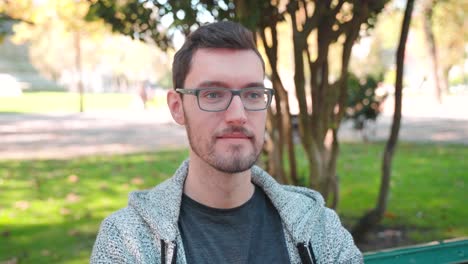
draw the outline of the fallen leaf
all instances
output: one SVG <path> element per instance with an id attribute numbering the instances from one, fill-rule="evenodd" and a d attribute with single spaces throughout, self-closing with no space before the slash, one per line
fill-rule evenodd
<path id="1" fill-rule="evenodd" d="M 60 214 L 63 215 L 69 215 L 71 212 L 71 210 L 67 208 L 61 208 L 60 210 Z"/>
<path id="2" fill-rule="evenodd" d="M 80 196 L 74 193 L 69 193 L 66 197 L 66 201 L 72 203 L 78 202 L 80 200 Z"/>
<path id="3" fill-rule="evenodd" d="M 397 215 L 395 213 L 389 212 L 385 212 L 384 215 L 386 218 L 393 219 L 397 218 Z"/>
<path id="4" fill-rule="evenodd" d="M 99 187 L 100 190 L 104 190 L 103 191 L 108 189 L 109 188 L 107 183 L 101 183 Z"/>
<path id="5" fill-rule="evenodd" d="M 132 179 L 131 182 L 132 184 L 137 185 L 141 185 L 145 182 L 144 181 L 141 177 L 136 177 Z"/>
<path id="6" fill-rule="evenodd" d="M 3 237 L 9 237 L 11 235 L 11 231 L 9 230 L 5 230 L 1 232 L 0 235 Z"/>
<path id="7" fill-rule="evenodd" d="M 73 229 L 72 229 L 68 231 L 68 235 L 71 236 L 78 236 L 80 234 L 79 230 Z"/>
<path id="8" fill-rule="evenodd" d="M 30 203 L 28 201 L 24 201 L 23 200 L 15 202 L 15 208 L 19 209 L 24 211 L 25 210 L 29 208 L 30 207 Z"/>
<path id="9" fill-rule="evenodd" d="M 52 253 L 48 250 L 45 249 L 41 251 L 41 255 L 44 256 L 50 256 L 51 254 Z"/>
<path id="10" fill-rule="evenodd" d="M 92 213 L 88 211 L 88 212 L 85 213 L 84 217 L 87 219 L 91 219 L 92 217 Z"/>
<path id="11" fill-rule="evenodd" d="M 77 175 L 73 174 L 68 177 L 68 181 L 71 183 L 77 183 L 79 181 L 79 177 Z"/>

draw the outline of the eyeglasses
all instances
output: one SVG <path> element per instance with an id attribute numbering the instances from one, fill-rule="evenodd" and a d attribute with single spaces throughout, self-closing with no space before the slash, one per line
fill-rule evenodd
<path id="1" fill-rule="evenodd" d="M 274 93 L 273 89 L 262 87 L 249 87 L 238 90 L 234 90 L 226 88 L 219 88 L 184 89 L 180 88 L 175 89 L 178 93 L 190 95 L 195 95 L 197 98 L 199 108 L 204 111 L 215 112 L 225 111 L 229 106 L 234 96 L 239 95 L 245 109 L 249 111 L 259 111 L 267 109 L 271 102 Z"/>

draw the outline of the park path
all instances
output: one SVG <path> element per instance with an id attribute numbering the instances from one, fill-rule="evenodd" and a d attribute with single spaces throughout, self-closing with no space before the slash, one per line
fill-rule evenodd
<path id="1" fill-rule="evenodd" d="M 187 144 L 185 137 L 185 130 L 169 120 L 170 116 L 164 111 L 140 111 L 130 110 L 128 111 L 112 111 L 75 114 L 0 114 L 0 159 L 66 159 L 74 157 L 98 154 L 118 154 L 149 151 L 164 149 L 179 148 Z"/>
<path id="2" fill-rule="evenodd" d="M 137 110 L 96 112 L 77 114 L 0 114 L 0 159 L 66 159 L 74 157 L 98 154 L 118 154 L 186 147 L 188 143 L 184 128 L 175 124 L 166 109 L 153 110 Z M 468 109 L 464 104 L 468 102 L 458 98 L 456 102 L 449 102 L 443 106 L 423 105 L 409 101 L 405 102 L 402 124 L 399 138 L 403 141 L 452 143 L 468 146 L 468 111 L 462 109 Z M 386 111 L 368 131 L 370 141 L 386 140 L 390 131 L 391 119 L 391 102 L 387 102 Z M 353 130 L 351 123 L 344 123 L 340 131 L 340 140 L 345 141 L 361 141 L 361 134 Z"/>

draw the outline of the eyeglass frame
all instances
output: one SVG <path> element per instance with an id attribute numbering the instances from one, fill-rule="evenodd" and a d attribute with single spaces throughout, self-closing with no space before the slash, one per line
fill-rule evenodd
<path id="1" fill-rule="evenodd" d="M 262 111 L 267 109 L 271 104 L 274 94 L 275 96 L 275 92 L 272 88 L 260 87 L 249 87 L 238 90 L 220 87 L 210 87 L 208 88 L 198 88 L 190 89 L 180 88 L 176 88 L 175 91 L 181 94 L 193 95 L 196 96 L 198 105 L 200 110 L 208 112 L 219 112 L 226 111 L 229 107 L 233 100 L 234 96 L 239 96 L 240 99 L 243 105 L 245 110 L 250 111 Z M 220 110 L 207 110 L 202 108 L 200 104 L 199 95 L 201 91 L 210 90 L 212 89 L 223 89 L 231 92 L 231 97 L 225 108 Z M 268 100 L 266 103 L 264 108 L 258 109 L 249 109 L 245 106 L 241 96 L 240 96 L 242 91 L 245 91 L 245 89 L 251 89 L 256 88 L 256 89 L 261 88 L 269 94 Z"/>

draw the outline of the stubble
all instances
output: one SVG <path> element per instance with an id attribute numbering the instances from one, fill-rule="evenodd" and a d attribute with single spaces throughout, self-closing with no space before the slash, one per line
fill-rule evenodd
<path id="1" fill-rule="evenodd" d="M 236 173 L 243 172 L 250 169 L 256 162 L 261 152 L 261 147 L 257 146 L 256 142 L 256 137 L 241 127 L 230 127 L 224 130 L 223 133 L 226 131 L 243 131 L 253 137 L 249 139 L 253 149 L 246 154 L 242 154 L 243 149 L 246 146 L 240 145 L 231 145 L 226 153 L 216 153 L 216 149 L 217 135 L 212 135 L 208 140 L 196 135 L 198 134 L 193 131 L 188 121 L 186 124 L 186 129 L 190 145 L 195 154 L 197 155 L 208 164 L 217 170 L 222 172 L 231 174 Z"/>

